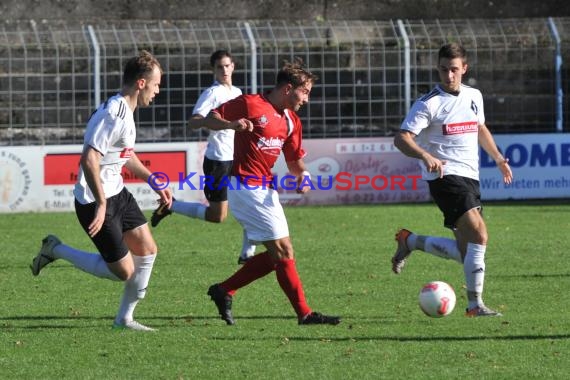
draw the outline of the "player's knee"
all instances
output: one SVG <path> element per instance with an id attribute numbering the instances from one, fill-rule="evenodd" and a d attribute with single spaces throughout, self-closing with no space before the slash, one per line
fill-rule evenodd
<path id="1" fill-rule="evenodd" d="M 158 247 L 156 243 L 154 241 L 153 243 L 148 245 L 146 248 L 146 252 L 152 254 L 156 254 L 158 251 Z"/>
<path id="2" fill-rule="evenodd" d="M 209 221 L 213 223 L 223 223 L 226 218 L 226 216 L 224 215 L 211 215 L 210 217 L 209 215 L 208 221 Z"/>
<path id="3" fill-rule="evenodd" d="M 294 251 L 292 246 L 290 245 L 286 245 L 288 246 L 280 247 L 282 248 L 278 251 L 278 255 L 280 259 L 294 259 Z"/>
<path id="4" fill-rule="evenodd" d="M 138 256 L 143 256 L 151 254 L 156 254 L 158 251 L 158 247 L 154 239 L 148 239 L 143 242 L 142 242 L 137 246 L 132 248 L 131 251 L 132 254 Z"/>
<path id="5" fill-rule="evenodd" d="M 227 216 L 227 212 L 224 212 L 223 210 L 211 208 L 207 208 L 209 209 L 206 212 L 206 220 L 212 223 L 220 223 L 224 222 Z"/>
<path id="6" fill-rule="evenodd" d="M 486 228 L 480 228 L 473 232 L 473 242 L 474 242 L 481 245 L 487 245 L 488 238 L 488 234 L 487 233 Z"/>
<path id="7" fill-rule="evenodd" d="M 127 281 L 131 279 L 134 274 L 134 267 L 133 269 L 123 268 L 118 268 L 110 271 L 121 281 Z"/>

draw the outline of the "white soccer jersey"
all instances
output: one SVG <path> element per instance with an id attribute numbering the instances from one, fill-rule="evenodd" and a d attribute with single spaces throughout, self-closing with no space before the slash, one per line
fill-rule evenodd
<path id="1" fill-rule="evenodd" d="M 416 134 L 420 146 L 436 158 L 446 161 L 444 168 L 444 175 L 457 175 L 479 180 L 479 153 L 478 134 L 479 126 L 485 123 L 482 95 L 480 91 L 462 84 L 458 95 L 448 94 L 438 84 L 432 91 L 417 100 L 402 124 L 401 129 Z M 439 172 L 428 172 L 420 159 L 423 180 L 432 180 L 438 178 Z"/>
<path id="2" fill-rule="evenodd" d="M 136 136 L 135 124 L 133 114 L 126 101 L 122 95 L 118 94 L 110 98 L 97 109 L 88 122 L 84 138 L 84 148 L 90 146 L 103 155 L 100 162 L 100 178 L 106 198 L 116 195 L 122 190 L 124 186 L 121 174 L 122 167 L 133 155 Z M 84 204 L 90 203 L 95 201 L 93 194 L 86 181 L 83 170 L 80 166 L 77 182 L 74 189 L 74 194 L 79 203 Z"/>
<path id="3" fill-rule="evenodd" d="M 199 114 L 206 117 L 211 110 L 216 108 L 222 104 L 241 95 L 242 91 L 238 88 L 233 86 L 229 89 L 215 80 L 214 84 L 204 91 L 200 96 L 193 110 L 193 114 Z M 208 143 L 205 154 L 208 159 L 219 161 L 229 161 L 233 160 L 233 143 L 235 131 L 230 129 L 226 129 L 218 131 L 210 131 L 208 138 Z"/>

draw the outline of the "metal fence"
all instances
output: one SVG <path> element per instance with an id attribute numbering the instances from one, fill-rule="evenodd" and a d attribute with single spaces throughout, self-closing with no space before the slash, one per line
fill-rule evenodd
<path id="1" fill-rule="evenodd" d="M 213 79 L 208 60 L 213 49 L 230 49 L 237 63 L 233 82 L 245 92 L 261 92 L 273 87 L 276 72 L 284 61 L 299 56 L 320 79 L 313 87 L 310 103 L 299 112 L 304 124 L 304 138 L 387 136 L 397 130 L 411 102 L 438 82 L 435 66 L 437 51 L 442 43 L 457 41 L 465 45 L 470 54 L 470 67 L 465 82 L 482 90 L 485 98 L 485 110 L 488 126 L 497 133 L 570 131 L 570 122 L 561 115 L 568 114 L 570 102 L 563 96 L 569 89 L 568 71 L 562 63 L 570 59 L 570 18 L 541 19 L 370 21 L 307 21 L 296 23 L 281 21 L 250 21 L 124 22 L 117 24 L 104 22 L 88 25 L 47 22 L 6 22 L 0 26 L 0 145 L 81 144 L 86 121 L 98 103 L 119 90 L 123 66 L 126 60 L 143 48 L 152 51 L 162 63 L 165 72 L 160 92 L 152 107 L 137 110 L 139 142 L 191 141 L 204 139 L 202 132 L 190 131 L 184 126 L 201 91 L 210 85 Z"/>

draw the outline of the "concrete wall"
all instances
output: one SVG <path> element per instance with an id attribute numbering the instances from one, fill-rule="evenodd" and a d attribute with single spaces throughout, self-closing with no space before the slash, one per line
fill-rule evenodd
<path id="1" fill-rule="evenodd" d="M 284 19 L 288 20 L 303 19 L 327 19 L 378 20 L 399 19 L 504 18 L 563 16 L 570 16 L 570 8 L 566 0 L 373 0 L 349 0 L 343 1 L 319 0 L 144 0 L 2 0 L 0 4 L 0 18 L 6 21 L 30 19 L 40 20 L 47 19 L 82 21 L 133 19 L 150 19 L 181 20 L 204 19 Z"/>

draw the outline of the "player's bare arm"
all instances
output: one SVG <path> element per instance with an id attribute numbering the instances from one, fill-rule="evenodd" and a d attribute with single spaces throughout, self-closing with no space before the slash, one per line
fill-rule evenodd
<path id="1" fill-rule="evenodd" d="M 404 154 L 410 157 L 420 159 L 423 161 L 426 168 L 429 172 L 439 172 L 439 178 L 442 178 L 444 174 L 444 166 L 446 162 L 434 157 L 418 145 L 415 141 L 416 135 L 408 131 L 400 130 L 396 135 L 394 139 L 394 145 Z"/>
<path id="2" fill-rule="evenodd" d="M 105 219 L 106 207 L 106 200 L 100 178 L 100 162 L 102 155 L 100 152 L 90 146 L 87 146 L 82 153 L 80 164 L 85 175 L 86 181 L 95 199 L 97 205 L 94 218 L 88 229 L 88 233 L 90 237 L 94 237 L 100 230 Z"/>
<path id="3" fill-rule="evenodd" d="M 508 159 L 503 156 L 498 149 L 494 140 L 491 133 L 484 123 L 479 126 L 478 136 L 478 140 L 480 145 L 486 152 L 493 159 L 497 165 L 503 176 L 503 180 L 505 184 L 511 184 L 513 177 L 512 171 L 508 163 Z"/>
<path id="4" fill-rule="evenodd" d="M 198 114 L 194 114 L 190 119 L 187 124 L 189 129 L 195 130 L 199 129 L 203 127 L 204 127 L 204 122 L 203 124 L 205 118 L 202 115 Z"/>
<path id="5" fill-rule="evenodd" d="M 147 182 L 151 174 L 150 170 L 141 162 L 137 155 L 133 153 L 133 156 L 125 163 L 125 167 L 131 171 L 136 177 L 146 182 Z M 154 183 L 153 190 L 160 196 L 159 202 L 168 204 L 168 207 L 170 207 L 172 202 L 172 193 L 168 187 L 162 188 L 158 179 L 153 179 Z"/>
<path id="6" fill-rule="evenodd" d="M 290 173 L 296 177 L 297 184 L 297 188 L 296 192 L 302 194 L 307 193 L 311 188 L 307 181 L 311 181 L 310 173 L 306 169 L 306 167 L 303 159 L 299 159 L 301 160 L 291 161 L 287 162 L 287 166 Z"/>
<path id="7" fill-rule="evenodd" d="M 203 126 L 209 129 L 214 130 L 232 129 L 238 132 L 246 131 L 250 132 L 253 131 L 253 123 L 248 119 L 242 118 L 237 120 L 231 121 L 223 119 L 217 112 L 212 111 L 208 115 L 203 122 Z"/>

